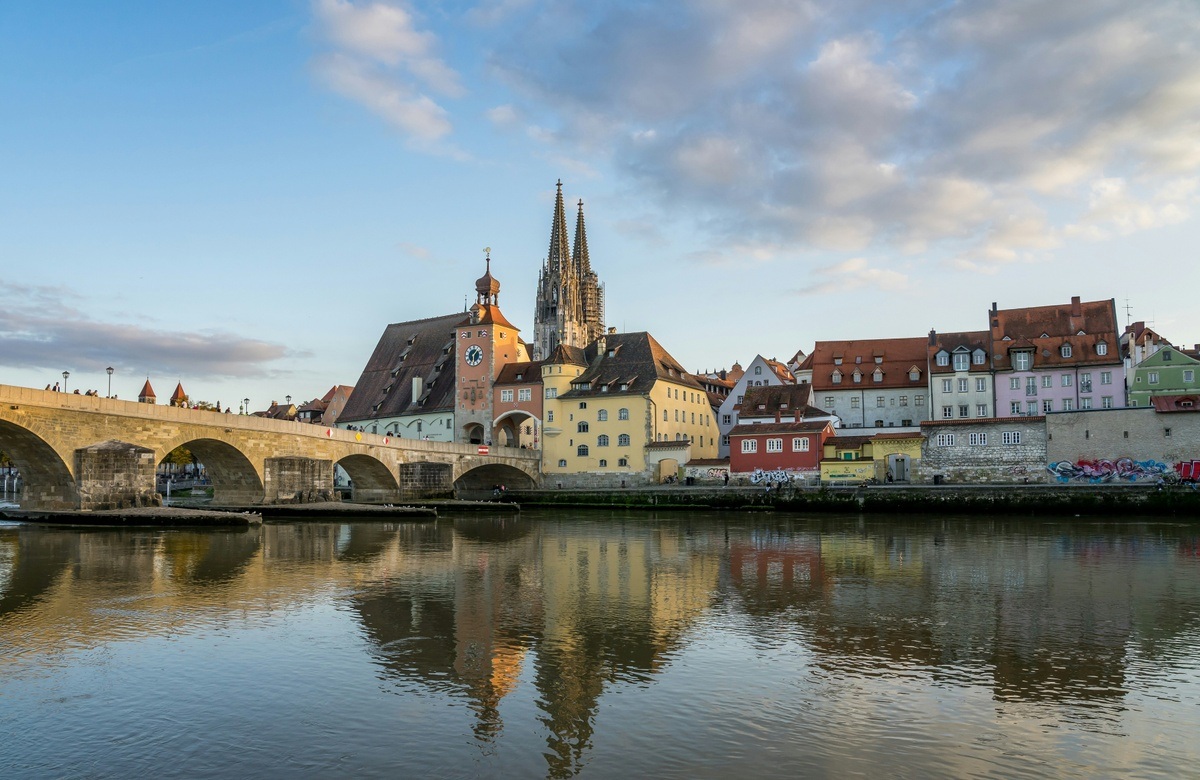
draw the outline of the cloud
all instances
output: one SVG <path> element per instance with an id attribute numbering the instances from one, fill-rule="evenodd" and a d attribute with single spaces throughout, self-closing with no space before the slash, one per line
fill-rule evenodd
<path id="1" fill-rule="evenodd" d="M 856 253 L 871 248 L 958 260 L 959 267 L 981 268 L 1025 259 L 1088 231 L 1121 232 L 1151 229 L 1189 215 L 1188 198 L 1158 197 L 1164 186 L 1200 175 L 1200 5 L 1184 3 L 1133 4 L 1117 0 L 1072 3 L 1002 0 L 937 4 L 912 0 L 855 0 L 834 4 L 707 0 L 686 4 L 598 4 L 582 8 L 545 1 L 510 10 L 511 36 L 491 54 L 490 65 L 521 96 L 514 108 L 541 118 L 540 143 L 558 146 L 565 156 L 608 160 L 641 191 L 657 197 L 664 212 L 688 214 L 722 242 L 762 242 Z M 1101 183 L 1115 180 L 1137 182 L 1141 207 Z"/>
<path id="2" fill-rule="evenodd" d="M 516 124 L 519 120 L 519 113 L 512 105 L 504 104 L 488 109 L 485 113 L 486 118 L 495 125 L 501 127 L 507 127 Z"/>
<path id="3" fill-rule="evenodd" d="M 812 272 L 815 281 L 797 291 L 801 295 L 811 295 L 838 292 L 846 292 L 864 288 L 880 291 L 900 291 L 908 288 L 908 279 L 906 275 L 894 270 L 871 267 L 865 258 L 855 257 L 836 264 L 816 269 Z"/>
<path id="4" fill-rule="evenodd" d="M 214 330 L 195 332 L 170 331 L 148 325 L 116 324 L 96 321 L 61 301 L 74 295 L 60 288 L 9 286 L 3 291 L 0 309 L 0 352 L 5 366 L 15 369 L 47 369 L 56 373 L 65 368 L 74 371 L 101 371 L 108 366 L 157 374 L 227 377 L 256 377 L 269 372 L 266 365 L 281 359 L 305 356 L 281 345 Z"/>
<path id="5" fill-rule="evenodd" d="M 346 0 L 315 0 L 313 7 L 317 27 L 334 48 L 314 58 L 313 68 L 319 79 L 332 90 L 363 105 L 414 140 L 426 146 L 448 135 L 453 129 L 447 110 L 419 88 L 417 84 L 448 97 L 459 97 L 465 94 L 458 74 L 436 55 L 437 37 L 432 33 L 418 28 L 413 14 L 403 6 L 381 2 L 355 4 Z"/>

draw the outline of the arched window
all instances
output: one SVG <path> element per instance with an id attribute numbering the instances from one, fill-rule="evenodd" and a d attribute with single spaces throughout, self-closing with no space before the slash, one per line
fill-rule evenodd
<path id="1" fill-rule="evenodd" d="M 627 458 L 622 458 L 618 460 L 618 465 L 622 467 L 626 467 L 628 466 L 628 462 Z"/>
<path id="2" fill-rule="evenodd" d="M 589 453 L 589 449 L 587 445 L 579 445 L 577 448 L 577 455 L 581 457 L 587 457 Z"/>
<path id="3" fill-rule="evenodd" d="M 618 438 L 618 446 L 626 447 L 630 445 L 630 436 L 627 434 L 620 434 Z"/>
<path id="4" fill-rule="evenodd" d="M 607 460 L 603 459 L 602 458 L 599 462 L 599 466 L 602 468 L 607 467 Z"/>
<path id="5" fill-rule="evenodd" d="M 609 436 L 604 434 L 598 435 L 597 444 L 598 447 L 605 447 L 609 446 Z"/>
<path id="6" fill-rule="evenodd" d="M 560 459 L 558 462 L 558 466 L 564 468 L 568 465 L 566 459 Z"/>
<path id="7" fill-rule="evenodd" d="M 608 420 L 608 411 L 604 409 L 600 409 L 597 414 L 597 421 L 603 422 Z"/>
<path id="8" fill-rule="evenodd" d="M 587 433 L 589 430 L 589 424 L 585 421 L 583 422 L 579 422 L 577 426 L 577 432 L 582 433 Z"/>
<path id="9" fill-rule="evenodd" d="M 629 410 L 626 408 L 621 408 L 618 412 L 618 420 L 629 420 Z"/>
<path id="10" fill-rule="evenodd" d="M 755 375 L 761 375 L 762 373 L 762 367 L 760 366 L 756 366 L 754 371 Z"/>

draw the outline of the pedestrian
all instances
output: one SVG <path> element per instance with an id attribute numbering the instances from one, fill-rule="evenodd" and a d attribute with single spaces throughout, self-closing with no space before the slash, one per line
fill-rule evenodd
<path id="1" fill-rule="evenodd" d="M 53 388 L 53 392 L 60 392 L 60 387 L 58 382 L 55 382 Z"/>
<path id="2" fill-rule="evenodd" d="M 728 486 L 730 479 L 729 473 L 727 472 L 726 472 L 723 477 L 724 481 L 724 486 Z"/>

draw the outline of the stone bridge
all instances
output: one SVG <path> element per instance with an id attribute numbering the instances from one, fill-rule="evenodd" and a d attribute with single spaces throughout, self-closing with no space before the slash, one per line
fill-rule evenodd
<path id="1" fill-rule="evenodd" d="M 316 425 L 0 385 L 0 447 L 20 470 L 24 483 L 21 505 L 23 509 L 102 509 L 155 504 L 155 467 L 174 449 L 184 445 L 204 465 L 214 488 L 213 505 L 238 506 L 323 500 L 333 497 L 334 464 L 342 467 L 353 481 L 352 501 L 368 503 L 389 503 L 405 499 L 486 490 L 496 483 L 517 488 L 536 487 L 540 479 L 538 450 L 492 447 L 490 455 L 480 455 L 478 445 L 400 439 Z"/>

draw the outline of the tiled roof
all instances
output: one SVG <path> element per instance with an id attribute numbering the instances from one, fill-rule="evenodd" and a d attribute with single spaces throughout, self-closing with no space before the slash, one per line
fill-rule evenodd
<path id="1" fill-rule="evenodd" d="M 144 383 L 143 387 L 139 393 L 139 398 L 156 398 L 154 391 L 148 379 Z"/>
<path id="2" fill-rule="evenodd" d="M 903 432 L 877 433 L 870 437 L 872 441 L 889 440 L 918 439 L 923 438 L 922 433 L 915 432 Z"/>
<path id="3" fill-rule="evenodd" d="M 186 401 L 189 398 L 183 389 L 181 382 L 178 382 L 176 387 L 171 396 L 170 400 L 175 403 Z"/>
<path id="4" fill-rule="evenodd" d="M 858 387 L 924 389 L 927 385 L 926 369 L 927 353 L 927 338 L 918 337 L 840 341 L 819 341 L 803 366 L 812 369 L 812 384 L 816 390 L 843 390 Z M 831 379 L 835 371 L 841 372 L 842 381 L 836 385 Z M 882 370 L 882 382 L 872 381 L 876 369 Z M 916 381 L 909 378 L 909 371 L 915 367 L 919 372 Z M 862 374 L 861 382 L 855 383 L 852 377 L 856 369 Z"/>
<path id="5" fill-rule="evenodd" d="M 680 449 L 685 448 L 691 444 L 691 440 L 679 440 L 677 441 L 672 441 L 650 442 L 644 445 L 644 448 L 650 450 L 661 450 Z"/>
<path id="6" fill-rule="evenodd" d="M 728 435 L 733 436 L 780 433 L 804 433 L 819 432 L 831 427 L 832 423 L 826 419 L 821 421 L 781 422 L 777 423 L 773 422 L 757 424 L 740 424 L 731 429 Z"/>
<path id="7" fill-rule="evenodd" d="M 729 458 L 720 459 L 718 458 L 691 459 L 687 465 L 692 466 L 707 466 L 711 467 L 722 466 L 728 466 L 730 462 Z"/>
<path id="8" fill-rule="evenodd" d="M 1121 360 L 1115 303 L 1114 299 L 1084 302 L 1075 297 L 1067 304 L 1011 309 L 992 310 L 990 331 L 993 365 L 998 370 L 1012 370 L 1010 351 L 1023 349 L 1033 351 L 1033 368 L 1059 366 L 1118 364 Z M 1102 343 L 1106 345 L 1107 354 L 1099 355 L 1096 348 Z M 1061 352 L 1064 345 L 1070 346 L 1070 355 L 1064 357 Z"/>
<path id="9" fill-rule="evenodd" d="M 550 354 L 549 358 L 544 361 L 544 364 L 557 365 L 567 364 L 585 366 L 589 364 L 584 349 L 559 343 Z"/>
<path id="10" fill-rule="evenodd" d="M 1185 395 L 1159 395 L 1151 396 L 1150 401 L 1156 411 L 1162 413 L 1190 413 L 1200 412 L 1200 396 L 1193 394 Z"/>
<path id="11" fill-rule="evenodd" d="M 608 393 L 631 393 L 640 394 L 649 392 L 656 380 L 670 381 L 703 392 L 703 387 L 647 332 L 611 333 L 589 345 L 585 351 L 587 369 L 572 382 L 572 389 L 558 397 L 587 397 Z M 597 351 L 603 340 L 604 352 Z"/>
<path id="12" fill-rule="evenodd" d="M 785 417 L 793 417 L 797 411 L 804 412 L 815 407 L 811 407 L 812 384 L 767 385 L 747 387 L 741 403 L 738 407 L 740 419 L 750 418 L 775 417 L 776 411 Z M 828 414 L 821 410 L 816 410 L 820 414 Z"/>
<path id="13" fill-rule="evenodd" d="M 1046 418 L 1042 415 L 1023 416 L 994 418 L 980 418 L 945 420 L 929 420 L 920 422 L 921 428 L 932 427 L 947 427 L 989 424 L 1004 424 L 1044 422 Z"/>
<path id="14" fill-rule="evenodd" d="M 542 360 L 528 362 L 510 363 L 503 366 L 495 381 L 495 385 L 510 384 L 539 384 L 542 380 L 541 368 L 543 364 Z"/>
<path id="15" fill-rule="evenodd" d="M 991 336 L 989 331 L 972 331 L 968 332 L 949 332 L 945 333 L 931 332 L 931 339 L 934 343 L 928 346 L 928 359 L 929 371 L 934 374 L 947 373 L 954 373 L 953 355 L 964 348 L 971 355 L 977 350 L 983 351 L 985 357 L 983 364 L 969 363 L 969 370 L 987 373 L 990 369 Z M 950 354 L 950 363 L 942 367 L 937 364 L 936 355 L 943 350 Z"/>
<path id="16" fill-rule="evenodd" d="M 452 410 L 455 403 L 456 359 L 456 328 L 468 321 L 468 315 L 463 312 L 438 317 L 394 324 L 387 326 L 339 417 L 339 421 L 355 421 Z M 413 378 L 422 378 L 420 397 L 413 399 Z"/>
<path id="17" fill-rule="evenodd" d="M 846 436 L 836 435 L 825 441 L 825 446 L 834 445 L 840 449 L 857 449 L 870 442 L 873 437 L 870 435 L 850 435 Z"/>

